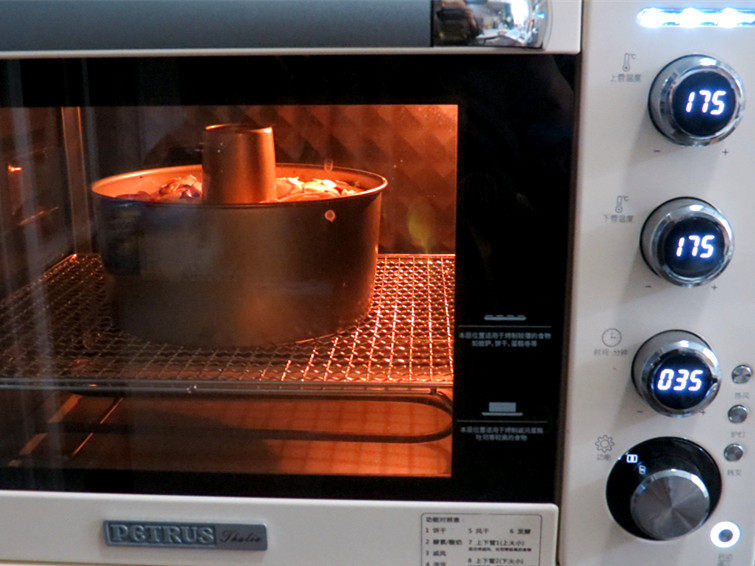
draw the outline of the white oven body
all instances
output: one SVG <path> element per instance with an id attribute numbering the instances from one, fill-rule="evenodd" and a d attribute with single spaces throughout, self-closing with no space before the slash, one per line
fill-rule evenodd
<path id="1" fill-rule="evenodd" d="M 629 566 L 640 562 L 673 566 L 751 566 L 755 560 L 755 508 L 751 490 L 755 477 L 747 450 L 754 420 L 735 424 L 726 418 L 730 406 L 748 404 L 753 385 L 732 383 L 734 367 L 752 363 L 752 322 L 755 316 L 750 258 L 755 257 L 755 231 L 748 215 L 755 207 L 751 185 L 755 123 L 747 108 L 737 129 L 722 142 L 703 147 L 682 147 L 664 138 L 653 125 L 647 111 L 648 92 L 655 75 L 670 61 L 688 54 L 701 53 L 723 59 L 741 75 L 746 94 L 755 91 L 754 28 L 644 28 L 638 24 L 637 14 L 649 5 L 640 1 L 553 0 L 553 22 L 545 52 L 581 54 L 572 294 L 561 504 L 461 503 L 228 498 L 29 492 L 0 492 L 0 564 L 132 564 L 146 566 L 203 564 L 326 565 L 447 566 L 482 564 L 476 556 L 437 542 L 499 529 L 526 529 L 533 548 L 520 554 L 522 566 Z M 655 437 L 678 437 L 696 442 L 712 455 L 722 475 L 721 500 L 705 523 L 691 534 L 668 541 L 650 541 L 630 534 L 612 519 L 606 500 L 606 482 L 614 463 L 632 446 Z M 683 195 L 702 198 L 723 210 L 735 231 L 736 246 L 732 263 L 715 283 L 690 289 L 674 286 L 651 273 L 638 250 L 643 220 L 661 203 Z M 686 329 L 706 337 L 721 361 L 722 379 L 719 395 L 704 413 L 685 418 L 671 418 L 654 412 L 637 394 L 631 380 L 632 358 L 641 344 L 656 333 L 670 329 Z M 266 525 L 268 550 L 257 552 L 107 546 L 103 534 L 103 520 L 135 521 L 252 523 Z M 464 53 L 466 48 L 400 47 L 334 48 L 339 51 Z M 741 529 L 737 544 L 726 549 L 715 543 L 714 528 L 726 521 Z M 730 443 L 744 445 L 744 457 L 736 463 L 725 460 L 724 451 Z M 4 56 L 31 58 L 61 54 L 34 48 Z M 234 53 L 283 53 L 292 49 L 248 48 Z M 328 53 L 328 49 L 298 45 L 295 52 Z M 605 331 L 619 330 L 619 343 L 606 344 Z M 754 1 L 735 1 L 731 6 L 755 11 Z M 663 8 L 686 8 L 685 2 L 670 0 Z M 452 525 L 427 521 L 428 517 L 446 517 Z M 720 2 L 694 3 L 701 8 L 718 8 Z M 161 55 L 160 48 L 136 54 Z M 93 53 L 73 50 L 71 56 L 87 56 Z M 108 55 L 134 54 L 114 49 Z M 179 54 L 197 54 L 188 48 Z"/>
<path id="2" fill-rule="evenodd" d="M 531 529 L 530 540 L 535 551 L 524 553 L 528 564 L 554 564 L 558 509 L 553 505 L 540 505 L 291 500 L 78 494 L 34 494 L 21 492 L 4 494 L 4 504 L 0 522 L 4 530 L 2 554 L 13 562 L 28 564 L 27 557 L 39 564 L 130 564 L 146 566 L 209 564 L 228 565 L 257 564 L 272 565 L 307 564 L 322 566 L 339 564 L 410 565 L 445 561 L 452 564 L 470 557 L 452 546 L 434 544 L 433 539 L 457 539 L 479 529 Z M 257 523 L 267 526 L 269 550 L 263 551 L 108 547 L 102 534 L 104 519 L 127 521 Z M 434 517 L 461 520 L 455 523 L 427 522 Z M 446 529 L 444 533 L 432 531 L 439 528 Z"/>

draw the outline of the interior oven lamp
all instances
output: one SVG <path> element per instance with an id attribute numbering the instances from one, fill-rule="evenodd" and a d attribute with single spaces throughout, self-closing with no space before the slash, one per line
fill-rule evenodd
<path id="1" fill-rule="evenodd" d="M 713 27 L 718 28 L 755 27 L 755 9 L 737 9 L 728 7 L 721 9 L 708 9 L 686 8 L 681 9 L 647 8 L 640 11 L 637 17 L 639 25 L 646 28 L 676 27 L 687 28 Z"/>

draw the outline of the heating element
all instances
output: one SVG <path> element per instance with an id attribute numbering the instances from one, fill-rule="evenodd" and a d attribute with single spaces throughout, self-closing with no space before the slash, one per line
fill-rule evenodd
<path id="1" fill-rule="evenodd" d="M 55 265 L 38 280 L 16 291 L 0 303 L 0 388 L 67 391 L 83 393 L 163 392 L 178 393 L 242 393 L 353 390 L 414 391 L 450 387 L 453 381 L 454 255 L 380 255 L 370 313 L 360 325 L 337 334 L 270 349 L 214 350 L 148 342 L 118 330 L 112 315 L 107 278 L 98 255 L 72 255 Z"/>

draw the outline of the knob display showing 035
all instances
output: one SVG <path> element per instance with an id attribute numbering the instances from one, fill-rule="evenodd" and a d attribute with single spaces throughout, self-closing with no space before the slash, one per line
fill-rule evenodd
<path id="1" fill-rule="evenodd" d="M 610 473 L 606 490 L 607 503 L 612 516 L 627 531 L 639 537 L 655 540 L 667 540 L 680 537 L 695 530 L 705 522 L 717 505 L 721 491 L 721 477 L 717 466 L 711 456 L 697 444 L 681 438 L 664 437 L 649 440 L 636 445 L 623 454 Z"/>
<path id="2" fill-rule="evenodd" d="M 701 411 L 712 402 L 718 392 L 720 381 L 720 367 L 717 357 L 707 343 L 697 335 L 681 330 L 670 330 L 655 335 L 640 347 L 633 361 L 632 368 L 633 383 L 640 396 L 657 412 L 670 416 L 688 416 Z"/>

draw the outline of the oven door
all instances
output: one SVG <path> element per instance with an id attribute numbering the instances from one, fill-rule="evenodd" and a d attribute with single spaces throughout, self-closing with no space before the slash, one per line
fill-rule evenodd
<path id="1" fill-rule="evenodd" d="M 201 520 L 219 522 L 223 507 L 283 498 L 288 518 L 304 516 L 312 529 L 326 499 L 339 510 L 356 500 L 447 502 L 399 504 L 394 509 L 424 509 L 433 528 L 447 520 L 432 510 L 490 512 L 482 503 L 539 504 L 536 515 L 554 532 L 569 222 L 575 62 L 573 55 L 483 55 L 476 56 L 370 55 L 5 61 L 3 65 L 0 197 L 2 298 L 0 302 L 0 480 L 3 522 L 22 538 L 32 516 L 48 514 L 42 491 L 89 493 L 70 513 L 86 513 L 93 501 L 110 503 L 94 520 L 115 545 L 119 536 L 135 544 L 173 540 L 148 529 L 143 541 L 125 526 L 100 527 L 103 520 L 181 519 L 181 496 L 222 496 Z M 262 200 L 249 193 L 239 201 L 223 195 L 229 184 L 266 166 L 275 174 Z M 208 125 L 240 130 L 240 137 L 218 142 Z M 140 494 L 144 512 L 118 505 L 127 494 Z M 125 555 L 102 550 L 95 561 L 126 563 Z M 15 553 L 1 546 L 4 559 L 39 559 L 48 555 Z M 274 147 L 274 161 L 255 163 L 265 142 Z M 500 521 L 493 527 L 522 529 L 521 540 L 540 531 Z M 331 527 L 351 525 L 356 516 L 338 512 Z M 405 530 L 389 513 L 376 521 Z M 465 528 L 489 528 L 470 519 Z M 448 502 L 481 502 L 456 508 Z M 48 501 L 75 501 L 59 494 Z"/>

